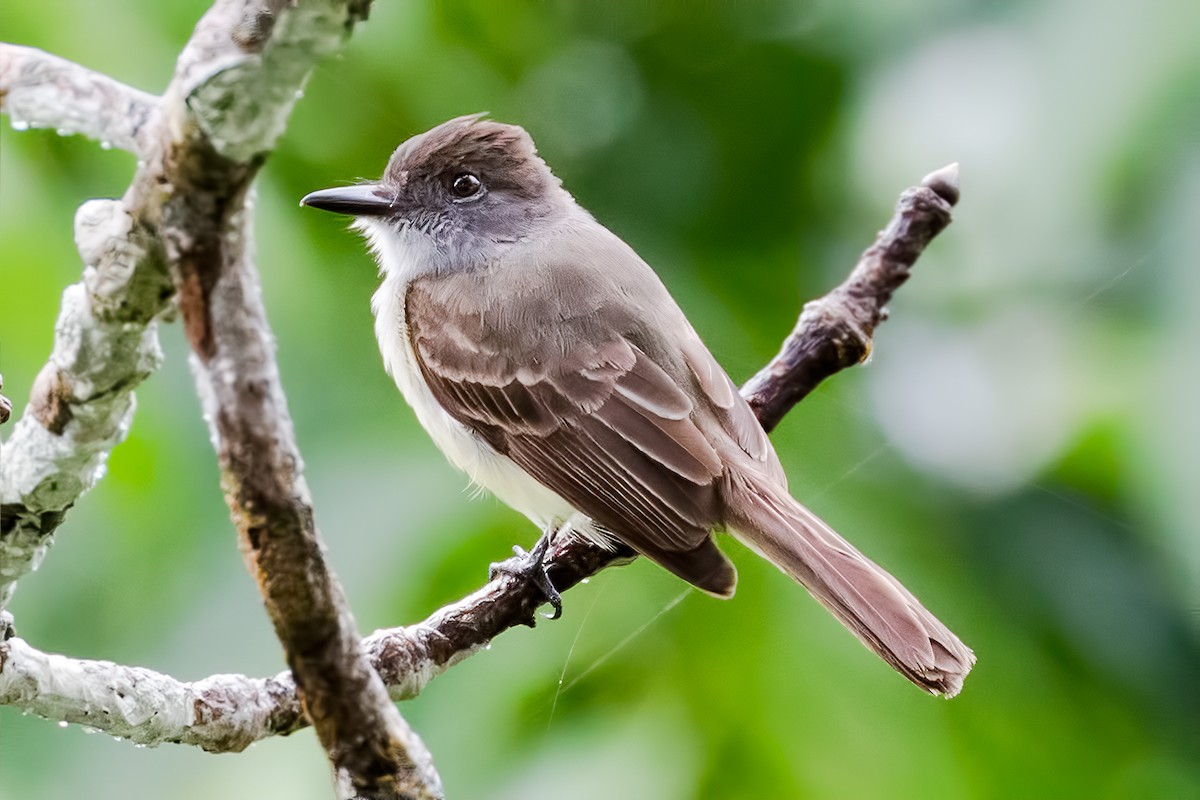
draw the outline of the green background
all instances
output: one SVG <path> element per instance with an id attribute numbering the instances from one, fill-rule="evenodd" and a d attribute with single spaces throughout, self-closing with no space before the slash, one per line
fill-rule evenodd
<path id="1" fill-rule="evenodd" d="M 433 750 L 451 798 L 1183 798 L 1200 796 L 1200 435 L 1196 423 L 1200 217 L 1200 7 L 1193 0 L 1009 2 L 505 3 L 382 1 L 341 54 L 319 67 L 258 184 L 259 257 L 264 294 L 323 536 L 363 630 L 415 621 L 482 584 L 488 563 L 536 536 L 526 521 L 489 499 L 474 500 L 417 425 L 380 366 L 367 302 L 378 280 L 367 254 L 338 218 L 296 207 L 304 192 L 378 174 L 396 143 L 451 116 L 480 111 L 526 126 L 570 192 L 653 263 L 727 370 L 743 381 L 774 353 L 802 304 L 836 284 L 887 217 L 899 191 L 949 161 L 962 162 L 962 206 L 894 302 L 870 364 L 835 378 L 795 410 L 773 436 L 797 496 L 904 581 L 978 652 L 979 664 L 958 700 L 927 698 L 862 648 L 800 588 L 732 542 L 725 543 L 742 573 L 736 599 L 709 600 L 647 562 L 609 571 L 567 594 L 563 620 L 507 633 L 401 708 Z M 177 324 L 161 328 L 167 364 L 140 389 L 133 433 L 112 455 L 107 476 L 69 515 L 45 564 L 20 584 L 12 606 L 22 635 L 42 649 L 151 667 L 190 681 L 217 672 L 274 675 L 284 662 L 235 544 Z M 219 757 L 175 745 L 146 750 L 0 708 L 0 798 L 328 798 L 327 764 L 310 730 Z M 72 214 L 85 199 L 123 193 L 134 157 L 49 131 L 14 132 L 5 121 L 0 136 L 0 370 L 19 409 L 49 351 L 61 290 L 81 274 L 72 239 Z M 161 91 L 205 1 L 50 0 L 4 4 L 0 38 L 47 49 L 150 91 Z"/>

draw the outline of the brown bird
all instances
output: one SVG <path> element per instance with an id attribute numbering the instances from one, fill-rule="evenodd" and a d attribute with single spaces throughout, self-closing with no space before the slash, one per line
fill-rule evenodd
<path id="1" fill-rule="evenodd" d="M 726 530 L 803 585 L 855 635 L 913 683 L 934 694 L 955 695 L 975 660 L 972 652 L 897 581 L 790 496 L 781 464 L 757 419 L 652 269 L 628 245 L 581 208 L 553 176 L 523 129 L 470 115 L 452 120 L 400 144 L 380 181 L 308 194 L 302 204 L 355 216 L 377 259 L 384 279 L 372 302 L 383 361 L 420 421 L 451 462 L 546 532 L 532 556 L 537 571 L 550 535 L 573 533 L 609 545 L 617 539 L 712 596 L 733 595 L 737 571 L 712 540 L 714 531 Z M 557 603 L 557 593 L 539 571 L 547 596 Z"/>

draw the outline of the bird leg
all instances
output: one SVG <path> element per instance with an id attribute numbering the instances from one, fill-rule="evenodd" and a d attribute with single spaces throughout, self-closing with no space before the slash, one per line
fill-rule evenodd
<path id="1" fill-rule="evenodd" d="M 527 552 L 519 546 L 513 545 L 514 556 L 502 562 L 493 563 L 489 567 L 489 580 L 494 580 L 498 574 L 508 574 L 526 581 L 540 591 L 546 600 L 555 610 L 547 619 L 558 619 L 562 612 L 562 597 L 550 579 L 546 568 L 545 557 L 554 534 L 555 529 L 548 529 L 539 539 L 531 551 Z M 534 627 L 531 620 L 530 627 Z"/>

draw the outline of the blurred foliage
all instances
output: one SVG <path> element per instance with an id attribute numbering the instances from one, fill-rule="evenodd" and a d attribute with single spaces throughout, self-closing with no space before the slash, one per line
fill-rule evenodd
<path id="1" fill-rule="evenodd" d="M 797 495 L 901 578 L 978 651 L 979 665 L 958 700 L 925 698 L 864 650 L 799 588 L 731 542 L 741 575 L 738 597 L 726 604 L 700 596 L 646 562 L 610 571 L 569 593 L 563 620 L 513 632 L 437 680 L 403 710 L 432 747 L 452 798 L 1179 798 L 1200 796 L 1200 493 L 1196 414 L 1200 225 L 1200 52 L 1194 44 L 1200 9 L 1192 0 L 1005 2 L 969 0 L 714 3 L 393 1 L 380 3 L 343 52 L 316 72 L 259 184 L 259 252 L 264 292 L 322 530 L 364 630 L 416 620 L 481 584 L 488 564 L 536 532 L 490 498 L 471 502 L 380 369 L 367 304 L 377 278 L 361 245 L 335 218 L 296 208 L 304 192 L 378 174 L 396 143 L 453 115 L 481 111 L 526 126 L 576 198 L 654 263 L 730 374 L 742 380 L 772 355 L 803 302 L 835 284 L 886 217 L 898 191 L 948 161 L 962 161 L 965 188 L 956 223 L 933 246 L 895 302 L 870 366 L 838 377 L 795 410 L 774 437 Z M 178 325 L 163 326 L 167 365 L 140 389 L 138 419 L 101 484 L 72 511 L 41 571 L 21 582 L 13 606 L 21 633 L 40 648 L 149 666 L 189 680 L 225 670 L 270 675 L 284 666 L 227 520 Z M 70 222 L 81 201 L 124 191 L 134 159 L 51 131 L 17 132 L 0 130 L 0 370 L 19 407 L 50 347 L 61 289 L 80 275 Z M 224 757 L 171 746 L 150 752 L 0 708 L 0 798 L 329 797 L 325 762 L 310 731 Z M 0 37 L 52 51 L 147 90 L 160 91 L 206 0 L 6 3 Z"/>

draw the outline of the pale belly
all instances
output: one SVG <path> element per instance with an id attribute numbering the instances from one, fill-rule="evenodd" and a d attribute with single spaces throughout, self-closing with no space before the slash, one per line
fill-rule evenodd
<path id="1" fill-rule="evenodd" d="M 507 456 L 499 453 L 443 410 L 430 391 L 417 366 L 404 317 L 403 286 L 395 277 L 387 276 L 371 302 L 376 318 L 376 334 L 386 368 L 422 425 L 450 462 L 467 474 L 471 482 L 486 489 L 506 504 L 529 518 L 543 531 L 558 527 L 570 520 L 572 528 L 585 535 L 592 534 L 590 521 L 578 513 L 566 500 L 531 477 Z"/>

